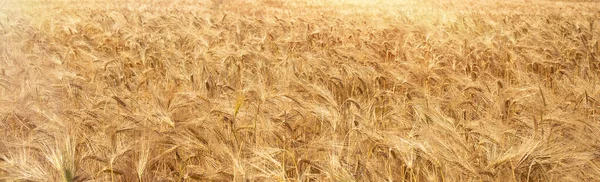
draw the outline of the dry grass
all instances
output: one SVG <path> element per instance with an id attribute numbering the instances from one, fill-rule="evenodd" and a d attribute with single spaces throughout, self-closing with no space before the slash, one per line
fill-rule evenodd
<path id="1" fill-rule="evenodd" d="M 455 2 L 425 1 L 285 1 L 273 0 L 199 1 L 83 1 L 3 0 L 0 6 L 0 181 L 369 181 L 597 181 L 600 177 L 600 17 L 600 4 L 592 2 L 544 1 L 459 1 Z"/>

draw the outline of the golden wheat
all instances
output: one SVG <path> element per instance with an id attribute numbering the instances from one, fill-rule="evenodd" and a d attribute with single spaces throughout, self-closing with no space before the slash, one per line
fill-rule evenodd
<path id="1" fill-rule="evenodd" d="M 137 0 L 116 1 L 34 0 L 5 0 L 0 2 L 0 167 L 0 181 L 596 181 L 600 176 L 600 68 L 600 6 L 597 2 L 563 1 L 389 1 L 333 0 L 290 1 L 270 0 L 195 1 Z"/>

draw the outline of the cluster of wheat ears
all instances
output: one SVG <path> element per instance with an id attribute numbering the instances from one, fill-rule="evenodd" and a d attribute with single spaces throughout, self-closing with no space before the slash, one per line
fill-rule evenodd
<path id="1" fill-rule="evenodd" d="M 2 0 L 0 7 L 0 181 L 472 181 L 596 181 L 600 179 L 600 18 L 600 4 L 594 2 L 461 0 L 450 2 L 443 1 L 271 0 L 192 1 L 142 0 L 83 1 L 73 0 Z"/>

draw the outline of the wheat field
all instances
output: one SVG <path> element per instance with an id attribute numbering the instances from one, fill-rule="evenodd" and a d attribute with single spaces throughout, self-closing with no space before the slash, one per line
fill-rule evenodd
<path id="1" fill-rule="evenodd" d="M 460 0 L 456 1 L 360 0 L 218 0 L 211 1 L 169 0 L 0 0 L 0 181 L 400 181 L 466 181 L 600 181 L 600 25 L 600 3 L 592 1 Z"/>

